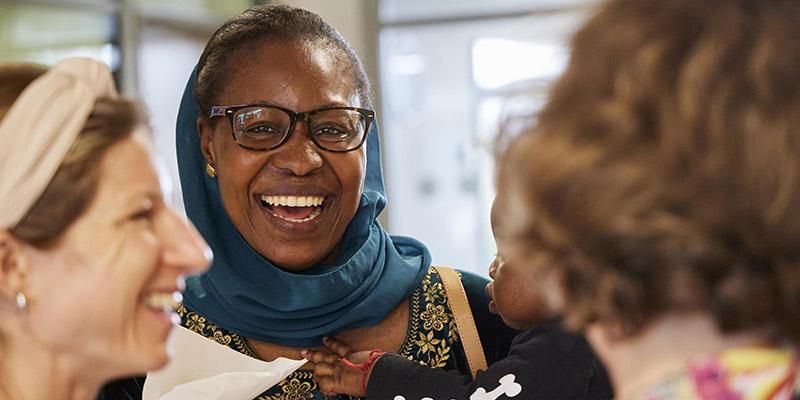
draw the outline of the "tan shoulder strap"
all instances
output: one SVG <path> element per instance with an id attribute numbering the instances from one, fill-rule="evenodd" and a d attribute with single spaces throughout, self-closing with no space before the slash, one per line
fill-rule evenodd
<path id="1" fill-rule="evenodd" d="M 469 305 L 467 296 L 458 273 L 452 268 L 441 266 L 434 266 L 441 279 L 447 298 L 464 350 L 473 379 L 476 375 L 477 371 L 487 369 L 487 364 L 477 328 Z"/>

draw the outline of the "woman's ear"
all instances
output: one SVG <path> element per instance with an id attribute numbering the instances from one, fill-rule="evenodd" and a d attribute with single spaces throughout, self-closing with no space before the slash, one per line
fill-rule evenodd
<path id="1" fill-rule="evenodd" d="M 202 152 L 206 162 L 213 167 L 216 166 L 213 146 L 214 148 L 213 137 L 213 128 L 209 120 L 201 117 L 197 119 L 197 126 L 200 142 L 201 152 Z"/>
<path id="2" fill-rule="evenodd" d="M 28 265 L 28 258 L 24 251 L 23 243 L 9 232 L 5 230 L 0 230 L 0 298 L 4 301 L 16 302 L 16 298 L 24 289 L 25 276 L 27 275 Z"/>

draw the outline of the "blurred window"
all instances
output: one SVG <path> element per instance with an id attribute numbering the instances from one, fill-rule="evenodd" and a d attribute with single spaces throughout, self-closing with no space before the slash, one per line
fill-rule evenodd
<path id="1" fill-rule="evenodd" d="M 430 20 L 458 19 L 468 17 L 473 17 L 478 20 L 505 15 L 513 17 L 532 12 L 541 12 L 545 10 L 552 10 L 557 11 L 572 7 L 583 7 L 588 2 L 584 0 L 494 0 L 490 1 L 482 0 L 380 0 L 379 17 L 383 23 L 407 23 L 414 24 Z"/>
<path id="2" fill-rule="evenodd" d="M 0 0 L 0 62 L 32 62 L 51 65 L 66 57 L 75 56 L 91 57 L 109 65 L 114 73 L 118 86 L 123 94 L 140 98 L 150 111 L 157 161 L 165 193 L 173 198 L 172 205 L 183 208 L 179 190 L 174 137 L 175 118 L 186 82 L 208 38 L 224 20 L 253 4 L 251 0 Z"/>
<path id="3" fill-rule="evenodd" d="M 565 67 L 568 59 L 567 41 L 590 9 L 588 0 L 495 0 L 490 2 L 474 0 L 381 0 L 379 13 L 382 24 L 380 39 L 382 124 L 386 162 L 386 180 L 389 193 L 388 225 L 392 233 L 416 237 L 430 247 L 435 263 L 448 264 L 485 275 L 496 251 L 489 224 L 489 212 L 494 196 L 494 143 L 499 131 L 514 132 L 519 121 L 531 121 L 524 116 L 535 114 L 543 103 L 549 85 Z"/>
<path id="4" fill-rule="evenodd" d="M 205 14 L 224 17 L 226 18 L 239 13 L 252 4 L 252 0 L 226 0 L 222 1 L 218 0 L 131 0 L 141 8 L 154 8 L 166 10 L 179 10 L 185 13 Z"/>
<path id="5" fill-rule="evenodd" d="M 75 8 L 0 2 L 0 62 L 17 61 L 26 61 L 49 65 L 68 56 L 85 56 L 103 61 L 115 70 L 119 69 L 120 60 L 118 44 L 115 40 L 117 31 L 113 14 L 107 12 Z"/>

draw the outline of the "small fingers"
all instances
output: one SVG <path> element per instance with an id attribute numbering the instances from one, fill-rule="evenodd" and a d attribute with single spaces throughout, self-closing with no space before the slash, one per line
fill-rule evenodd
<path id="1" fill-rule="evenodd" d="M 329 375 L 323 376 L 319 376 L 315 374 L 314 379 L 315 379 L 319 387 L 321 393 L 326 396 L 334 396 L 339 394 L 335 391 L 336 387 L 336 381 L 334 377 Z"/>
<path id="2" fill-rule="evenodd" d="M 333 352 L 337 354 L 341 357 L 345 357 L 352 352 L 352 348 L 344 343 L 336 339 L 329 337 L 325 337 L 323 340 L 323 344 L 329 349 Z"/>
<path id="3" fill-rule="evenodd" d="M 334 364 L 323 363 L 319 363 L 314 365 L 313 372 L 315 378 L 331 377 L 335 376 L 336 368 Z"/>
<path id="4" fill-rule="evenodd" d="M 336 354 L 332 353 L 328 351 L 308 350 L 304 350 L 300 352 L 307 360 L 314 364 L 325 363 L 333 365 L 338 363 L 340 357 Z"/>

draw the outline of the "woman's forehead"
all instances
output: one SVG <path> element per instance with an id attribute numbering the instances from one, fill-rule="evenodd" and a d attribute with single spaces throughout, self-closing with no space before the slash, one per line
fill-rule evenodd
<path id="1" fill-rule="evenodd" d="M 290 102 L 301 96 L 308 101 L 324 102 L 352 105 L 352 98 L 357 96 L 356 76 L 349 64 L 334 48 L 326 48 L 321 45 L 296 42 L 276 41 L 246 47 L 239 51 L 222 73 L 227 75 L 222 88 L 222 101 L 226 104 L 241 104 L 267 100 L 271 102 L 284 97 Z M 292 104 L 278 104 L 292 108 Z"/>
<path id="2" fill-rule="evenodd" d="M 107 205 L 111 208 L 120 207 L 144 197 L 161 197 L 161 185 L 151 159 L 149 139 L 143 133 L 137 132 L 130 137 L 111 147 L 102 159 L 99 167 L 102 169 L 98 186 L 97 201 L 103 206 Z"/>

